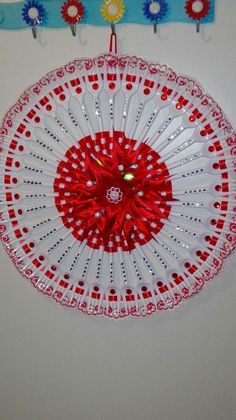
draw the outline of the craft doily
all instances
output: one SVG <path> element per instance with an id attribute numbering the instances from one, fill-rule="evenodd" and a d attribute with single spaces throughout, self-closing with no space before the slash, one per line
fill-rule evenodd
<path id="1" fill-rule="evenodd" d="M 203 285 L 217 274 L 224 260 L 235 247 L 236 237 L 235 208 L 235 133 L 220 108 L 195 80 L 178 74 L 166 65 L 148 62 L 141 58 L 129 55 L 119 56 L 107 53 L 94 58 L 78 59 L 61 68 L 49 73 L 25 92 L 6 115 L 0 130 L 1 154 L 1 190 L 0 194 L 1 221 L 0 228 L 3 245 L 21 274 L 29 279 L 36 289 L 65 306 L 76 308 L 91 314 L 103 314 L 115 318 L 132 315 L 139 316 L 174 307 L 183 300 L 200 291 Z"/>

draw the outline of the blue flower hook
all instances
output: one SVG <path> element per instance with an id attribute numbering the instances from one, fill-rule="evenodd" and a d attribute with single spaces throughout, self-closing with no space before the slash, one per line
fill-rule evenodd
<path id="1" fill-rule="evenodd" d="M 166 15 L 168 8 L 168 6 L 165 0 L 145 0 L 143 4 L 143 12 L 146 18 L 150 20 L 153 23 L 154 27 L 154 33 L 158 32 L 157 31 L 157 23 Z"/>
<path id="2" fill-rule="evenodd" d="M 44 7 L 38 1 L 32 0 L 33 1 L 29 1 L 25 4 L 24 5 L 22 9 L 22 17 L 26 24 L 32 27 L 33 38 L 36 39 L 37 37 L 37 29 L 40 24 L 44 21 L 46 14 Z"/>

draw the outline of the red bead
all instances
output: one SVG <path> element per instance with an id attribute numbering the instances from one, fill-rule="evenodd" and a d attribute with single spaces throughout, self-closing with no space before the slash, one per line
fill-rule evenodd
<path id="1" fill-rule="evenodd" d="M 126 85 L 126 89 L 129 90 L 133 89 L 132 88 L 132 84 L 131 83 L 127 83 Z"/>
<path id="2" fill-rule="evenodd" d="M 176 109 L 180 110 L 181 108 L 182 110 L 182 105 L 179 103 L 176 104 Z"/>
<path id="3" fill-rule="evenodd" d="M 151 94 L 150 93 L 150 89 L 149 88 L 145 88 L 144 90 L 144 94 L 147 95 Z"/>

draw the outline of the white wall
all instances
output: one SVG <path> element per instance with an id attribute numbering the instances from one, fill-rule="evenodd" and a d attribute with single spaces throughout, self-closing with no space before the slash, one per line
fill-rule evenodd
<path id="1" fill-rule="evenodd" d="M 236 345 L 235 324 L 236 308 L 235 255 L 230 257 L 220 275 L 197 297 L 185 303 L 175 311 L 150 318 L 117 322 L 94 318 L 65 310 L 39 294 L 17 272 L 1 248 L 0 331 L 0 420 L 7 420 L 180 420 L 236 420 Z M 234 126 L 236 99 L 235 70 L 236 0 L 217 0 L 217 24 L 204 27 L 201 37 L 196 35 L 194 25 L 172 24 L 160 27 L 160 37 L 154 36 L 151 27 L 129 25 L 118 28 L 120 40 L 120 52 L 134 52 L 147 58 L 168 63 L 177 70 L 197 78 L 222 107 Z M 1 66 L 0 71 L 0 117 L 12 105 L 24 89 L 50 70 L 78 56 L 92 56 L 107 49 L 108 45 L 109 29 L 89 27 L 84 27 L 80 30 L 82 43 L 72 37 L 69 30 L 44 30 L 41 37 L 42 44 L 33 40 L 29 31 L 0 31 Z"/>

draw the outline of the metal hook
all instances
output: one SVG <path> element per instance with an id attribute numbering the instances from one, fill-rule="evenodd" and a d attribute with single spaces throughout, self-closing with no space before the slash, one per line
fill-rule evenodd
<path id="1" fill-rule="evenodd" d="M 37 39 L 38 24 L 34 26 L 33 25 L 32 30 L 33 38 L 36 39 Z"/>
<path id="2" fill-rule="evenodd" d="M 71 24 L 69 25 L 73 36 L 76 36 L 76 24 Z"/>
<path id="3" fill-rule="evenodd" d="M 41 23 L 43 21 L 37 18 L 35 18 L 33 22 L 32 30 L 33 38 L 36 39 L 37 39 L 37 35 L 38 27 Z"/>
<path id="4" fill-rule="evenodd" d="M 113 23 L 115 22 L 111 23 L 111 28 L 112 34 L 113 34 L 117 33 L 115 31 L 115 23 Z"/>
<path id="5" fill-rule="evenodd" d="M 196 32 L 199 33 L 200 31 L 200 20 L 197 20 L 196 23 Z"/>

